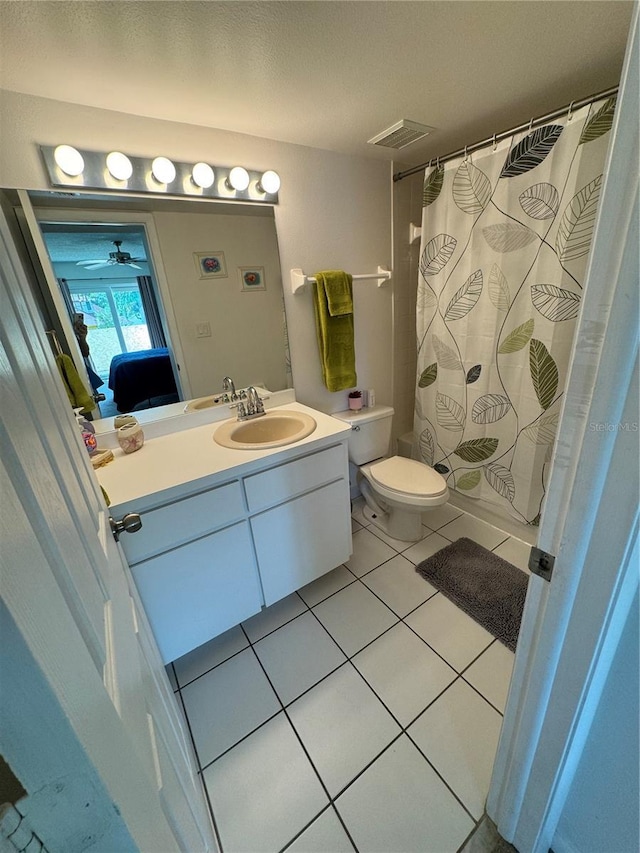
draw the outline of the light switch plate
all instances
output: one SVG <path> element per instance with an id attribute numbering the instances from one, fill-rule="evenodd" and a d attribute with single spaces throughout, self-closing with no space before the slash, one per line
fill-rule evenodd
<path id="1" fill-rule="evenodd" d="M 200 338 L 205 337 L 211 337 L 211 327 L 209 322 L 205 322 L 201 323 L 196 323 L 196 337 Z"/>

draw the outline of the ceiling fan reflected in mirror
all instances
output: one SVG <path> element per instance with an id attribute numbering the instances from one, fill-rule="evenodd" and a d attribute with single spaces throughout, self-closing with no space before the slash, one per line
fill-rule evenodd
<path id="1" fill-rule="evenodd" d="M 142 269 L 135 261 L 145 261 L 146 258 L 131 257 L 130 253 L 121 251 L 119 247 L 123 244 L 121 240 L 115 240 L 113 243 L 117 250 L 109 253 L 108 259 L 85 260 L 79 261 L 75 264 L 90 270 L 99 269 L 99 268 L 114 265 L 126 265 L 138 269 Z"/>

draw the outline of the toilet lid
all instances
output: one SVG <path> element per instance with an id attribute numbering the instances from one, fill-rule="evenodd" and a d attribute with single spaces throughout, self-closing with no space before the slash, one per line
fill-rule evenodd
<path id="1" fill-rule="evenodd" d="M 423 463 L 403 457 L 395 456 L 371 465 L 370 470 L 371 476 L 382 486 L 402 493 L 421 495 L 436 495 L 444 493 L 447 488 L 444 478 L 436 471 Z"/>

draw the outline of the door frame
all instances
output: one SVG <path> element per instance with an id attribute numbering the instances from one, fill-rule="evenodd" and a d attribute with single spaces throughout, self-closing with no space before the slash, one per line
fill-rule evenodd
<path id="1" fill-rule="evenodd" d="M 18 196 L 31 232 L 46 279 L 52 294 L 52 298 L 63 323 L 66 310 L 60 294 L 57 281 L 39 225 L 41 221 L 50 221 L 59 223 L 125 224 L 143 225 L 150 254 L 148 261 L 157 288 L 160 305 L 167 326 L 169 354 L 180 399 L 187 400 L 191 398 L 191 386 L 182 349 L 179 331 L 167 278 L 162 261 L 162 254 L 153 214 L 137 211 L 91 209 L 88 198 L 86 208 L 74 208 L 69 210 L 52 207 L 38 207 L 36 199 L 32 199 L 27 190 L 18 190 Z M 68 332 L 72 333 L 70 321 Z"/>
<path id="2" fill-rule="evenodd" d="M 638 533 L 637 469 L 638 463 L 638 311 L 638 172 L 639 74 L 638 15 L 637 5 L 631 30 L 605 172 L 605 178 L 574 347 L 549 487 L 540 527 L 539 547 L 557 557 L 551 584 L 534 575 L 530 580 L 511 685 L 486 809 L 502 835 L 522 853 L 548 853 L 637 587 Z"/>

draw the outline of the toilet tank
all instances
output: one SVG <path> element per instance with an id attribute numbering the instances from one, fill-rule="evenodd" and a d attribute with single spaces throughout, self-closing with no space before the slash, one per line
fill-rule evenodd
<path id="1" fill-rule="evenodd" d="M 350 460 L 357 465 L 361 465 L 382 457 L 388 454 L 394 409 L 388 406 L 373 406 L 356 411 L 348 410 L 335 413 L 332 416 L 351 425 L 352 429 L 348 439 L 348 450 Z"/>

